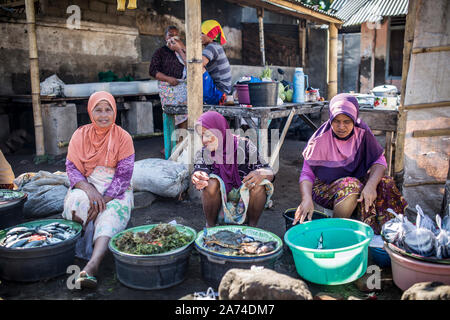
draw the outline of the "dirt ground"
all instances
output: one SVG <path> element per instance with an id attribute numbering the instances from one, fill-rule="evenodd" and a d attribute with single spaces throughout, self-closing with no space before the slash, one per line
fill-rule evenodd
<path id="1" fill-rule="evenodd" d="M 0 287 L 0 299 L 11 300 L 36 299 L 89 300 L 139 300 L 143 299 L 166 300 L 172 300 L 179 299 L 195 292 L 206 292 L 209 286 L 202 280 L 199 254 L 193 249 L 186 278 L 182 283 L 171 288 L 151 291 L 144 291 L 129 288 L 120 283 L 116 275 L 113 255 L 108 252 L 100 268 L 98 288 L 94 291 L 90 290 L 71 290 L 67 288 L 66 281 L 70 275 L 63 275 L 49 280 L 30 283 L 20 283 L 1 280 Z M 270 231 L 283 238 L 285 231 L 285 221 L 282 214 L 286 209 L 296 207 L 300 202 L 298 179 L 301 168 L 300 153 L 306 143 L 302 141 L 286 140 L 281 151 L 280 167 L 274 183 L 275 191 L 273 196 L 274 206 L 263 212 L 258 227 Z M 197 201 L 189 200 L 177 201 L 173 199 L 157 198 L 150 206 L 133 210 L 129 226 L 136 226 L 161 222 L 168 222 L 175 219 L 178 223 L 189 226 L 198 231 L 204 228 L 205 222 L 201 204 Z M 16 175 L 26 172 L 44 170 L 52 172 L 59 170 L 65 171 L 65 158 L 57 161 L 53 164 L 47 163 L 35 166 L 33 162 L 32 149 L 25 149 L 18 154 L 5 156 L 10 162 Z M 323 286 L 307 282 L 309 288 L 313 295 L 322 292 L 337 294 L 345 299 L 350 296 L 365 299 L 368 293 L 360 291 L 355 283 L 336 286 Z M 164 158 L 160 152 L 163 147 L 163 141 L 161 137 L 135 141 L 136 155 L 136 160 L 141 160 L 147 158 Z M 402 292 L 392 281 L 390 268 L 382 269 L 382 289 L 376 293 L 378 300 L 395 300 L 400 299 Z M 293 259 L 289 249 L 285 245 L 283 254 L 274 265 L 276 271 L 296 278 L 300 278 L 296 272 Z M 82 260 L 75 259 L 75 263 L 81 267 L 86 263 Z M 59 214 L 47 218 L 60 218 Z M 369 255 L 369 266 L 371 260 Z"/>

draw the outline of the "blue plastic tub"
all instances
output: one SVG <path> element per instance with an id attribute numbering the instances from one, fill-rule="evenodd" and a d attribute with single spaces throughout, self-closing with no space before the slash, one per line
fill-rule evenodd
<path id="1" fill-rule="evenodd" d="M 369 252 L 372 259 L 375 264 L 381 267 L 389 267 L 391 264 L 391 260 L 388 253 L 384 250 L 384 248 L 373 247 L 369 247 Z"/>
<path id="2" fill-rule="evenodd" d="M 368 256 L 368 247 L 373 235 L 373 231 L 369 225 L 355 220 L 336 218 L 329 218 L 310 221 L 290 228 L 285 234 L 284 239 L 292 252 L 297 272 L 304 279 L 314 283 L 328 285 L 338 285 L 350 282 L 356 280 L 365 274 L 367 268 Z M 323 234 L 323 249 L 317 249 L 318 241 Z"/>

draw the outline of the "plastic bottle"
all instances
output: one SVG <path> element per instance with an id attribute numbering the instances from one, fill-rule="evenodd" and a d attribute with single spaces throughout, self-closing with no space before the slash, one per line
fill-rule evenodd
<path id="1" fill-rule="evenodd" d="M 303 72 L 303 68 L 295 68 L 295 70 L 293 82 L 294 91 L 293 96 L 293 102 L 296 103 L 303 103 L 305 100 L 305 77 L 306 77 Z"/>

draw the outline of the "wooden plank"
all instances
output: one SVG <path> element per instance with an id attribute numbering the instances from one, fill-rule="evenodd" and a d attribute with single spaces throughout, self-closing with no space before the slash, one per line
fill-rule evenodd
<path id="1" fill-rule="evenodd" d="M 395 132 L 397 130 L 397 126 L 398 112 L 395 110 L 386 110 L 364 109 L 359 109 L 359 118 L 365 122 L 369 126 L 371 130 L 391 131 Z M 325 121 L 329 119 L 329 114 L 328 107 L 325 107 L 322 109 L 321 120 Z"/>
<path id="2" fill-rule="evenodd" d="M 404 149 L 407 113 L 404 108 L 404 104 L 406 92 L 406 87 L 409 70 L 412 48 L 414 40 L 415 24 L 421 3 L 421 0 L 409 0 L 408 7 L 408 14 L 406 19 L 405 30 L 403 55 L 402 74 L 401 99 L 398 111 L 399 111 L 396 132 L 395 158 L 394 162 L 395 164 L 393 176 L 400 191 L 403 183 L 404 167 Z"/>
<path id="3" fill-rule="evenodd" d="M 402 108 L 405 110 L 415 110 L 431 108 L 448 107 L 450 106 L 450 101 L 444 101 L 442 102 L 429 103 L 421 104 L 407 105 Z"/>
<path id="4" fill-rule="evenodd" d="M 303 114 L 299 114 L 298 116 L 309 126 L 314 130 L 317 130 L 318 128 L 315 124 L 315 123 L 310 120 L 307 116 Z"/>
<path id="5" fill-rule="evenodd" d="M 417 54 L 431 52 L 439 52 L 450 51 L 450 46 L 437 46 L 433 47 L 419 48 L 415 48 L 412 50 L 412 54 Z"/>
<path id="6" fill-rule="evenodd" d="M 388 131 L 386 132 L 385 149 L 385 156 L 388 167 L 387 170 L 387 175 L 391 176 L 393 155 L 393 146 L 394 132 Z"/>
<path id="7" fill-rule="evenodd" d="M 415 138 L 427 137 L 446 136 L 450 136 L 450 128 L 443 128 L 441 129 L 436 129 L 420 130 L 416 130 L 412 132 L 412 136 Z"/>
<path id="8" fill-rule="evenodd" d="M 289 116 L 283 129 L 280 139 L 277 144 L 274 151 L 272 151 L 271 159 L 269 164 L 272 169 L 273 167 L 275 162 L 278 157 L 280 151 L 286 135 L 292 121 L 295 111 L 293 108 L 290 112 Z"/>

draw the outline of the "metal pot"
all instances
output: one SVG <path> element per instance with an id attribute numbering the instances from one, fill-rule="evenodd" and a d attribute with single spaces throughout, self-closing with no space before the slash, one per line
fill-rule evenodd
<path id="1" fill-rule="evenodd" d="M 390 85 L 381 85 L 383 86 L 378 86 L 372 89 L 371 92 L 371 93 L 377 97 L 396 97 L 398 93 L 398 90 L 396 86 Z"/>

